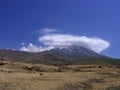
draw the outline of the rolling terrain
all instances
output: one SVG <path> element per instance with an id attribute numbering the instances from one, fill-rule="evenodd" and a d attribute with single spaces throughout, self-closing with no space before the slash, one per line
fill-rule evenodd
<path id="1" fill-rule="evenodd" d="M 119 90 L 120 88 L 120 66 L 106 65 L 70 65 L 58 66 L 39 64 L 34 64 L 18 62 L 8 61 L 0 61 L 0 90 Z"/>
<path id="2" fill-rule="evenodd" d="M 36 53 L 32 53 L 20 51 L 16 51 L 4 49 L 0 49 L 0 90 L 120 90 L 120 61 L 119 59 L 115 59 L 96 53 L 88 49 L 80 47 L 74 46 L 70 46 L 72 47 L 57 48 L 47 51 Z"/>
<path id="3" fill-rule="evenodd" d="M 98 64 L 102 65 L 100 64 L 107 65 L 114 65 L 118 64 L 118 65 L 120 64 L 120 60 L 114 59 L 97 53 L 85 48 L 77 46 L 68 46 L 70 47 L 57 48 L 47 51 L 35 53 L 26 52 L 20 51 L 16 51 L 4 49 L 0 49 L 0 59 L 11 61 L 15 61 L 29 63 L 37 63 L 41 64 L 58 65 L 75 64 Z"/>

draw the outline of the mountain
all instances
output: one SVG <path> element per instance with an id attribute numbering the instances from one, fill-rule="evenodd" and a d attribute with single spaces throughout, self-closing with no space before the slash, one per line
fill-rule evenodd
<path id="1" fill-rule="evenodd" d="M 31 53 L 20 51 L 16 51 L 5 49 L 0 49 L 0 59 L 8 60 L 13 61 L 19 61 L 24 62 L 26 58 L 27 58 L 33 54 Z"/>
<path id="2" fill-rule="evenodd" d="M 106 57 L 93 51 L 89 49 L 83 47 L 77 46 L 69 46 L 67 47 L 57 48 L 50 50 L 51 53 L 57 56 L 60 56 L 66 59 L 71 60 L 78 60 L 82 59 L 95 58 Z"/>
<path id="3" fill-rule="evenodd" d="M 0 52 L 0 60 L 15 61 L 19 62 L 32 63 L 36 63 L 51 64 L 63 64 L 63 61 L 65 63 L 63 58 L 58 57 L 54 55 L 47 51 L 37 53 L 33 53 L 21 51 L 16 51 L 5 49 L 1 49 Z"/>
<path id="4" fill-rule="evenodd" d="M 13 61 L 29 63 L 36 63 L 47 64 L 58 65 L 75 64 L 106 64 L 104 65 L 109 64 L 111 65 L 116 64 L 120 64 L 120 60 L 116 60 L 112 58 L 110 58 L 106 56 L 99 54 L 90 50 L 89 49 L 77 46 L 69 46 L 67 47 L 55 48 L 51 50 L 47 51 L 45 51 L 37 53 L 33 53 L 21 51 L 16 51 L 5 49 L 0 49 L 0 59 L 3 60 Z"/>

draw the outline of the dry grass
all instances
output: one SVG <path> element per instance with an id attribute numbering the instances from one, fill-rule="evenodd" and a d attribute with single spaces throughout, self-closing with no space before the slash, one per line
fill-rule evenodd
<path id="1" fill-rule="evenodd" d="M 47 65 L 35 64 L 28 64 L 16 62 L 8 62 L 4 65 L 1 65 L 0 68 L 0 90 L 105 90 L 105 89 L 109 90 L 108 86 L 109 87 L 115 87 L 120 86 L 120 69 L 116 68 L 113 65 L 112 67 L 104 66 L 100 67 L 96 65 L 78 65 L 62 66 L 60 67 Z M 41 70 L 43 71 L 40 71 Z"/>

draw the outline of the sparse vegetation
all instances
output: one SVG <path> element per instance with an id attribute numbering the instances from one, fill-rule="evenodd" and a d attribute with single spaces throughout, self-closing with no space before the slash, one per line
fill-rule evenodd
<path id="1" fill-rule="evenodd" d="M 117 87 L 110 87 L 104 90 L 120 90 L 120 86 L 115 86 Z"/>
<path id="2" fill-rule="evenodd" d="M 120 90 L 115 88 L 119 88 L 120 82 L 120 69 L 115 66 L 99 65 L 71 65 L 57 66 L 38 64 L 30 64 L 17 62 L 1 61 L 2 63 L 6 63 L 5 64 L 0 66 L 0 90 L 99 90 Z M 111 86 L 112 84 L 112 88 Z"/>

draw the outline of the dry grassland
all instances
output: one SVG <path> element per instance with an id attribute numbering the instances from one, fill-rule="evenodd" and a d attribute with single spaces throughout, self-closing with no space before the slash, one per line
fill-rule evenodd
<path id="1" fill-rule="evenodd" d="M 93 65 L 78 65 L 60 66 L 55 66 L 36 64 L 28 64 L 16 62 L 2 62 L 2 64 L 0 66 L 0 90 L 120 90 L 120 69 L 115 66 L 111 66 Z"/>

